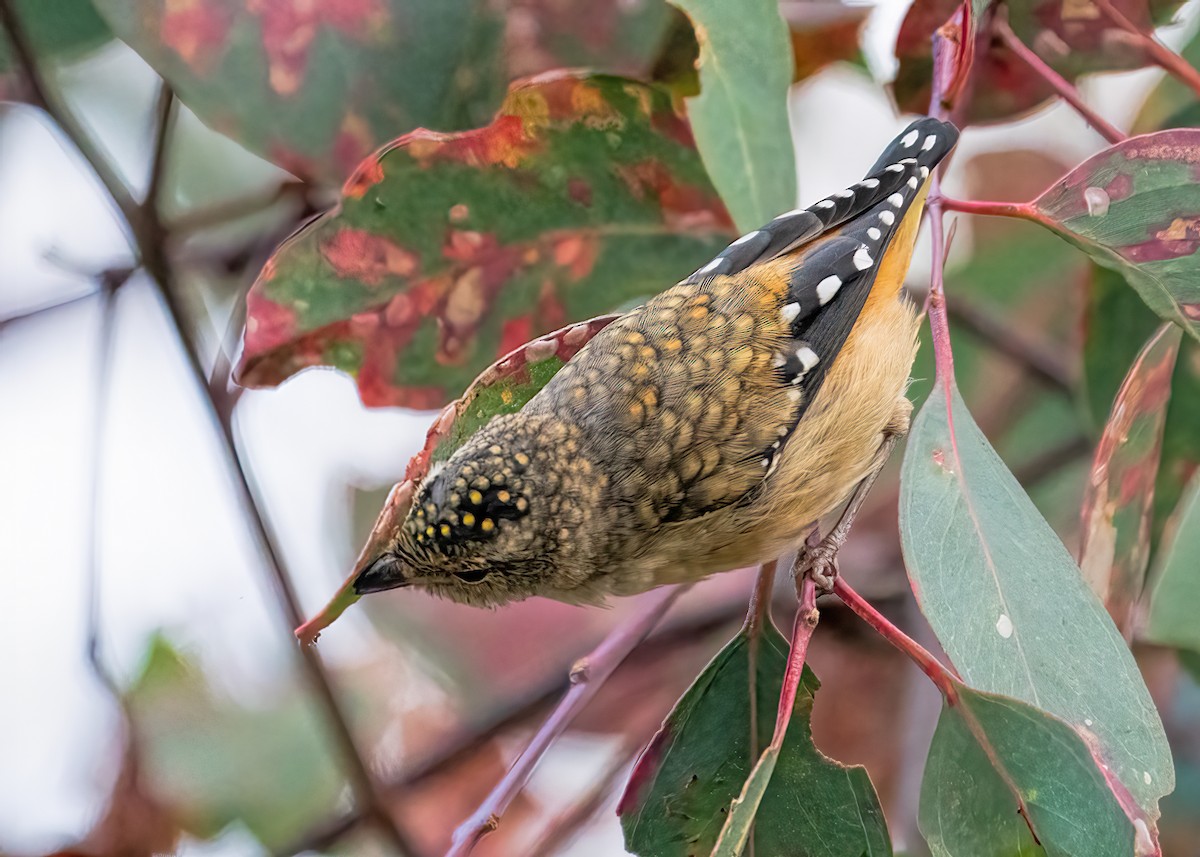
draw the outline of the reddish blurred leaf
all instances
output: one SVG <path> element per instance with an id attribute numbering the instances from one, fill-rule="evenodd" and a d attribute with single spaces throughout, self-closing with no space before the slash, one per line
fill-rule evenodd
<path id="1" fill-rule="evenodd" d="M 660 90 L 618 78 L 561 73 L 515 85 L 491 126 L 451 136 L 415 131 L 364 162 L 345 187 L 341 206 L 294 236 L 275 253 L 249 295 L 245 348 L 237 371 L 240 383 L 270 387 L 309 365 L 333 365 L 356 376 L 364 404 L 435 408 L 468 384 L 485 365 L 531 337 L 659 291 L 713 255 L 728 239 L 732 227 L 704 172 L 686 124 Z"/>
<path id="2" fill-rule="evenodd" d="M 835 62 L 862 60 L 859 39 L 861 30 L 873 7 L 862 5 L 849 6 L 838 2 L 824 2 L 818 3 L 790 0 L 780 4 L 780 10 L 788 27 L 791 41 L 794 65 L 793 83 L 803 81 Z"/>
<path id="3" fill-rule="evenodd" d="M 586 16 L 573 5 L 537 0 L 486 3 L 479 0 L 170 0 L 94 0 L 116 33 L 161 74 L 204 122 L 304 179 L 337 183 L 380 144 L 418 126 L 449 130 L 471 127 L 485 121 L 503 97 L 505 84 L 515 77 L 565 66 L 597 66 L 609 72 L 647 74 L 671 18 L 664 3 L 603 0 L 589 4 Z"/>
<path id="4" fill-rule="evenodd" d="M 1133 610 L 1144 585 L 1149 558 L 1155 482 L 1159 468 L 1163 430 L 1171 388 L 1171 379 L 1182 334 L 1174 325 L 1163 325 L 1142 349 L 1118 393 L 1094 457 L 1082 507 L 1080 565 L 1085 581 L 1105 604 L 1116 625 L 1128 638 Z"/>
<path id="5" fill-rule="evenodd" d="M 1007 120 L 1035 108 L 1053 95 L 1051 88 L 989 32 L 993 14 L 1006 14 L 1016 36 L 1069 81 L 1085 73 L 1140 68 L 1149 62 L 1138 41 L 1108 19 L 1090 0 L 1008 0 L 1002 10 L 989 9 L 990 3 L 976 2 L 974 16 L 978 25 L 968 99 L 963 102 L 961 120 L 976 123 Z M 895 50 L 899 65 L 892 92 L 903 111 L 924 113 L 928 107 L 932 72 L 931 35 L 955 12 L 958 0 L 916 0 L 902 23 Z M 1146 30 L 1167 21 L 1180 4 L 1180 0 L 1115 0 L 1115 5 Z"/>
<path id="6" fill-rule="evenodd" d="M 302 644 L 313 644 L 321 632 L 359 598 L 352 587 L 362 564 L 382 553 L 390 536 L 403 521 L 411 504 L 414 490 L 427 473 L 432 462 L 445 460 L 472 435 L 498 415 L 519 411 L 593 336 L 619 316 L 609 315 L 572 325 L 519 346 L 482 372 L 460 398 L 445 407 L 428 430 L 424 447 L 410 460 L 403 480 L 391 490 L 352 571 L 325 607 L 313 618 L 294 631 Z"/>

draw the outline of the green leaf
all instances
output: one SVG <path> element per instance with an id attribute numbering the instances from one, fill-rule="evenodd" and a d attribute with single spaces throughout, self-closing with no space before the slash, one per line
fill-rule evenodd
<path id="1" fill-rule="evenodd" d="M 424 479 L 432 463 L 446 460 L 475 433 L 498 415 L 518 412 L 594 335 L 620 316 L 608 315 L 571 325 L 518 347 L 482 372 L 459 399 L 445 406 L 428 430 L 424 447 L 409 461 L 404 479 L 389 492 L 353 570 L 327 604 L 318 614 L 294 631 L 303 644 L 313 644 L 321 632 L 360 598 L 353 586 L 363 563 L 379 556 L 407 515 L 415 488 Z"/>
<path id="2" fill-rule="evenodd" d="M 1016 697 L 1093 736 L 1097 752 L 1151 820 L 1158 816 L 1157 801 L 1173 787 L 1173 767 L 1162 724 L 1132 655 L 1102 605 L 1084 583 L 1076 564 L 974 423 L 955 386 L 939 381 L 915 420 L 904 459 L 901 481 L 900 527 L 905 559 L 918 603 L 963 680 L 979 690 Z"/>
<path id="3" fill-rule="evenodd" d="M 699 45 L 700 96 L 688 99 L 688 113 L 704 163 L 739 229 L 745 233 L 795 206 L 797 187 L 794 150 L 787 111 L 787 94 L 794 70 L 788 31 L 775 0 L 745 0 L 736 4 L 721 0 L 669 0 L 691 18 Z"/>
<path id="4" fill-rule="evenodd" d="M 97 48 L 111 40 L 112 34 L 89 0 L 14 0 L 14 12 L 23 26 L 37 56 L 44 60 L 61 60 L 70 59 Z M 13 69 L 13 58 L 7 32 L 0 37 L 0 75 L 6 74 Z M 5 92 L 7 88 L 5 81 L 0 81 L 0 92 Z"/>
<path id="5" fill-rule="evenodd" d="M 1069 725 L 1021 701 L 957 685 L 957 700 L 943 707 L 926 764 L 921 792 L 918 823 L 934 857 L 1132 857 L 1136 832 L 1081 736 Z M 1031 827 L 1041 844 L 1040 848 L 1030 833 Z"/>
<path id="6" fill-rule="evenodd" d="M 710 854 L 730 808 L 764 748 L 770 743 L 788 652 L 788 642 L 768 620 L 759 632 L 744 628 L 710 663 L 677 704 L 637 763 L 618 809 L 628 850 L 643 857 L 668 857 Z M 764 789 L 754 821 L 753 838 L 756 855 L 787 854 L 791 857 L 858 857 L 891 854 L 890 841 L 878 799 L 864 768 L 843 766 L 823 756 L 812 743 L 810 721 L 814 695 L 820 684 L 806 667 L 779 758 L 767 761 L 750 788 Z"/>
<path id="7" fill-rule="evenodd" d="M 315 818 L 323 817 L 337 803 L 343 784 L 326 754 L 325 737 L 317 713 L 297 688 L 252 709 L 218 695 L 197 665 L 160 636 L 153 639 L 141 674 L 125 695 L 142 758 L 143 772 L 154 786 L 151 793 L 170 807 L 172 814 L 188 832 L 202 839 L 212 838 L 230 823 L 241 822 L 268 848 L 282 846 Z"/>
<path id="8" fill-rule="evenodd" d="M 1131 138 L 1096 155 L 1079 165 L 1031 204 L 1031 215 L 1083 250 L 1099 264 L 1121 272 L 1151 309 L 1164 319 L 1175 322 L 1200 341 L 1200 229 L 1200 184 L 1197 180 L 1196 164 L 1200 159 L 1200 129 L 1178 129 Z"/>
<path id="9" fill-rule="evenodd" d="M 1133 610 L 1141 595 L 1150 558 L 1155 485 L 1159 470 L 1164 425 L 1171 392 L 1171 381 L 1182 334 L 1176 326 L 1164 324 L 1147 342 L 1130 369 L 1115 400 L 1111 414 L 1098 445 L 1085 490 L 1081 519 L 1080 566 L 1085 580 L 1105 605 L 1117 626 L 1127 634 L 1133 619 Z"/>
<path id="10" fill-rule="evenodd" d="M 1145 100 L 1133 123 L 1131 134 L 1140 134 L 1169 128 L 1195 126 L 1200 115 L 1196 94 L 1188 85 L 1170 74 L 1163 76 Z M 1178 53 L 1186 62 L 1194 67 L 1200 67 L 1200 30 L 1197 30 Z"/>
<path id="11" fill-rule="evenodd" d="M 610 311 L 631 299 L 655 293 L 715 255 L 731 237 L 730 223 L 693 148 L 689 128 L 662 90 L 620 78 L 563 73 L 515 85 L 494 121 L 482 130 L 451 135 L 415 131 L 363 164 L 345 187 L 340 205 L 289 240 L 277 251 L 250 292 L 244 350 L 237 372 L 241 384 L 270 387 L 308 366 L 333 365 L 355 376 L 365 405 L 437 408 L 468 384 L 485 366 L 528 340 L 571 321 Z"/>
<path id="12" fill-rule="evenodd" d="M 1164 550 L 1153 592 L 1146 634 L 1148 638 L 1161 643 L 1200 652 L 1200 475 L 1193 479 L 1172 521 L 1173 534 Z"/>

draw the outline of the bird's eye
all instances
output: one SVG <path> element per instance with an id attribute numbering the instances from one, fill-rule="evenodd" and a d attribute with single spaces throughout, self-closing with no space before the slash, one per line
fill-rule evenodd
<path id="1" fill-rule="evenodd" d="M 454 576 L 463 581 L 471 584 L 480 583 L 489 575 L 490 571 L 485 569 L 483 570 L 472 570 L 457 572 L 453 572 Z"/>

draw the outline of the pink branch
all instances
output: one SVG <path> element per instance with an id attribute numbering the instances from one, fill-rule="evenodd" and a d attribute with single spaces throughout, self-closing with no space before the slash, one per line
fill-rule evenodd
<path id="1" fill-rule="evenodd" d="M 966 213 L 974 215 L 998 216 L 1031 220 L 1039 220 L 1039 215 L 1030 203 L 1013 203 L 993 201 L 960 200 L 940 194 L 935 195 L 931 189 L 931 206 L 934 201 L 944 210 Z"/>
<path id="2" fill-rule="evenodd" d="M 593 652 L 578 661 L 571 671 L 572 686 L 510 769 L 474 813 L 455 830 L 447 857 L 466 857 L 482 837 L 498 827 L 500 818 L 528 781 L 542 756 L 592 698 L 621 662 L 650 632 L 673 603 L 690 587 L 685 585 L 660 589 L 648 597 L 642 611 L 609 634 Z"/>
<path id="3" fill-rule="evenodd" d="M 1121 131 L 1101 117 L 1089 106 L 1085 103 L 1076 87 L 1060 75 L 1040 58 L 1037 54 L 1018 39 L 1006 21 L 997 17 L 993 29 L 1009 49 L 1021 60 L 1050 85 L 1061 98 L 1065 101 L 1090 125 L 1111 144 L 1115 145 L 1124 141 L 1127 137 Z"/>
<path id="4" fill-rule="evenodd" d="M 778 751 L 781 747 L 789 724 L 805 663 L 808 646 L 819 619 L 819 612 L 816 607 L 816 584 L 810 575 L 805 574 L 800 582 L 799 604 L 793 627 L 788 662 L 781 690 L 775 726 L 770 748 Z"/>
<path id="5" fill-rule="evenodd" d="M 840 576 L 835 580 L 834 592 L 848 607 L 898 649 L 910 657 L 938 688 L 946 699 L 948 704 L 955 704 L 958 699 L 954 676 L 935 656 L 893 624 L 852 588 Z"/>
<path id="6" fill-rule="evenodd" d="M 1107 14 L 1110 19 L 1120 27 L 1138 38 L 1146 52 L 1155 63 L 1200 95 L 1200 73 L 1179 55 L 1169 49 L 1151 35 L 1143 31 L 1135 24 L 1109 0 L 1095 0 L 1095 4 Z"/>

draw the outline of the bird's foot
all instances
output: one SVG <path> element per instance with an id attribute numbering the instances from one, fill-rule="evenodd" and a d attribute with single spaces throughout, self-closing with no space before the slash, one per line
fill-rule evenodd
<path id="1" fill-rule="evenodd" d="M 837 540 L 827 537 L 814 547 L 809 549 L 805 558 L 804 569 L 805 573 L 812 578 L 819 591 L 827 594 L 833 591 L 835 582 L 840 572 L 837 555 L 841 545 Z"/>

